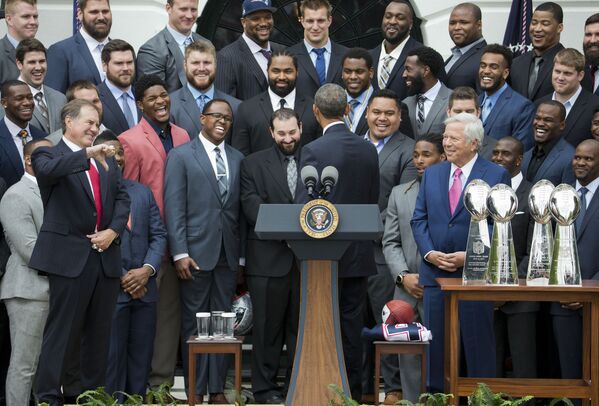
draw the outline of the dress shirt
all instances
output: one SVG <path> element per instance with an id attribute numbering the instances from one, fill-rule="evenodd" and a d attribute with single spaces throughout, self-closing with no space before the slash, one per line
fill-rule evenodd
<path id="1" fill-rule="evenodd" d="M 460 174 L 460 178 L 462 185 L 462 191 L 466 185 L 471 172 L 476 161 L 478 157 L 478 154 L 475 154 L 473 158 L 459 169 L 463 170 L 461 176 Z M 450 189 L 453 183 L 453 177 L 454 173 L 458 168 L 458 166 L 451 162 L 451 166 L 448 186 L 448 190 Z"/>
<path id="2" fill-rule="evenodd" d="M 522 172 L 518 172 L 518 174 L 511 178 L 511 186 L 514 191 L 516 191 L 522 182 L 523 180 L 523 176 Z"/>
<path id="3" fill-rule="evenodd" d="M 357 100 L 358 104 L 354 110 L 353 121 L 350 125 L 350 131 L 355 132 L 358 123 L 363 114 L 367 107 L 370 98 L 373 92 L 373 86 L 371 85 L 368 89 L 361 93 L 358 97 L 354 98 L 347 93 L 347 100 L 348 104 L 353 100 Z"/>
<path id="4" fill-rule="evenodd" d="M 484 96 L 481 105 L 481 110 L 487 100 L 489 100 L 491 104 L 491 108 L 489 112 L 490 115 L 490 113 L 496 105 L 499 98 L 507 88 L 508 87 L 507 83 L 503 83 L 505 84 L 490 96 L 487 92 L 484 92 Z"/>
<path id="5" fill-rule="evenodd" d="M 274 112 L 280 108 L 280 101 L 283 99 L 285 100 L 285 108 L 294 109 L 295 107 L 296 90 L 295 88 L 287 95 L 283 98 L 273 92 L 269 86 L 268 92 L 272 107 Z"/>
<path id="6" fill-rule="evenodd" d="M 323 133 L 322 131 L 323 136 L 325 135 L 327 130 L 333 126 L 339 124 L 345 125 L 345 123 L 343 121 L 339 120 L 340 121 L 335 121 L 329 124 L 323 128 Z"/>
<path id="7" fill-rule="evenodd" d="M 135 123 L 139 123 L 139 120 L 135 98 L 132 91 L 132 86 L 129 86 L 127 90 L 123 90 L 112 83 L 110 80 L 106 79 L 105 81 L 106 85 L 112 94 L 122 111 L 123 111 L 123 106 L 122 95 L 125 91 L 128 94 L 127 103 L 132 114 Z"/>
<path id="8" fill-rule="evenodd" d="M 191 32 L 187 35 L 181 33 L 175 29 L 170 26 L 170 24 L 167 24 L 166 27 L 170 34 L 172 35 L 176 42 L 183 55 L 185 55 L 185 47 L 186 49 L 185 42 L 189 39 L 187 38 L 192 38 L 191 40 L 193 41 L 192 33 Z"/>
<path id="9" fill-rule="evenodd" d="M 482 37 L 477 40 L 467 45 L 460 47 L 455 46 L 451 48 L 452 56 L 445 67 L 445 71 L 448 72 L 454 64 L 472 48 L 486 39 Z M 456 53 L 459 49 L 459 56 L 456 57 Z"/>
<path id="10" fill-rule="evenodd" d="M 376 148 L 377 152 L 377 154 L 381 154 L 380 153 L 386 144 L 390 139 L 393 135 L 388 136 L 380 140 L 376 140 L 376 141 L 372 140 L 369 135 L 369 131 L 364 135 L 364 139 L 370 143 Z"/>
<path id="11" fill-rule="evenodd" d="M 583 88 L 579 85 L 577 90 L 568 100 L 563 103 L 562 103 L 565 108 L 566 112 L 566 119 L 568 115 L 580 94 Z M 552 95 L 552 100 L 557 100 L 556 97 L 556 92 L 554 91 Z"/>
<path id="12" fill-rule="evenodd" d="M 145 114 L 143 116 L 150 125 L 154 131 L 157 135 L 163 145 L 165 151 L 167 155 L 174 147 L 171 131 L 171 127 L 170 123 L 167 123 L 166 131 L 160 127 L 159 123 L 157 123 Z"/>
<path id="13" fill-rule="evenodd" d="M 214 85 L 212 85 L 204 92 L 200 91 L 202 90 L 197 89 L 188 82 L 187 86 L 192 95 L 194 99 L 194 102 L 197 102 L 197 99 L 201 96 L 205 96 L 206 100 L 205 99 L 205 104 L 206 104 L 213 99 L 214 99 Z"/>
<path id="14" fill-rule="evenodd" d="M 586 207 L 587 209 L 589 205 L 599 186 L 599 177 L 598 177 L 585 186 L 588 190 L 585 197 L 586 203 Z M 576 191 L 580 197 L 580 190 L 583 186 L 580 184 L 578 180 L 577 179 L 575 186 Z"/>
<path id="15" fill-rule="evenodd" d="M 26 172 L 25 171 L 23 176 L 25 177 L 36 184 L 37 186 L 37 181 L 36 177 Z"/>
<path id="16" fill-rule="evenodd" d="M 20 131 L 24 129 L 28 132 L 28 140 L 32 139 L 30 128 L 28 123 L 26 127 L 22 128 L 16 124 L 11 121 L 6 115 L 4 119 L 8 130 L 11 135 L 14 142 L 19 152 L 19 155 L 24 168 L 23 148 L 24 150 L 21 137 L 18 135 Z"/>
<path id="17" fill-rule="evenodd" d="M 103 67 L 101 57 L 101 51 L 98 49 L 98 45 L 102 44 L 104 46 L 111 40 L 107 37 L 101 42 L 100 42 L 93 38 L 87 33 L 83 27 L 80 28 L 80 33 L 84 39 L 87 46 L 90 52 L 102 80 L 103 81 L 106 77 Z"/>
<path id="18" fill-rule="evenodd" d="M 425 121 L 428 114 L 441 88 L 441 82 L 437 80 L 437 83 L 426 92 L 427 93 L 421 94 L 425 97 L 424 104 L 424 113 Z"/>
<path id="19" fill-rule="evenodd" d="M 410 37 L 409 34 L 394 50 L 389 53 L 388 54 L 385 48 L 385 41 L 383 41 L 379 58 L 378 68 L 377 75 L 379 77 L 381 76 L 382 68 L 384 59 L 389 55 L 394 59 L 389 63 L 388 68 L 389 72 L 391 73 L 405 46 L 405 45 Z M 391 80 L 391 77 L 388 78 Z"/>
<path id="20" fill-rule="evenodd" d="M 261 47 L 244 33 L 243 32 L 242 37 L 248 46 L 256 61 L 259 65 L 265 76 L 268 80 L 267 67 L 268 62 L 265 56 L 260 51 L 264 49 Z M 269 42 L 266 50 L 271 50 L 270 42 Z"/>
<path id="21" fill-rule="evenodd" d="M 19 44 L 19 41 L 18 41 L 8 33 L 6 33 L 7 38 L 9 41 L 13 46 L 16 49 Z"/>
<path id="22" fill-rule="evenodd" d="M 328 69 L 331 57 L 332 47 L 330 39 L 329 39 L 323 48 L 325 49 L 324 55 L 325 65 L 325 78 L 328 74 Z M 317 54 L 311 51 L 316 48 L 311 45 L 304 38 L 304 44 L 310 58 L 312 62 L 313 66 L 316 66 Z"/>
<path id="23" fill-rule="evenodd" d="M 77 152 L 83 149 L 83 148 L 76 144 L 71 141 L 64 136 L 63 136 L 62 140 L 73 152 Z M 88 181 L 92 196 L 95 200 L 94 192 L 94 189 L 89 175 L 89 171 L 87 169 L 85 172 Z M 94 159 L 90 157 L 89 162 L 90 160 L 90 165 L 93 165 L 96 169 L 97 171 L 98 166 Z"/>

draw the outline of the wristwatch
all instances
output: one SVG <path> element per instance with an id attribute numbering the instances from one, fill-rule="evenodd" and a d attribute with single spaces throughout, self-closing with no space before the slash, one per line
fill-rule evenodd
<path id="1" fill-rule="evenodd" d="M 401 287 L 403 286 L 403 282 L 404 276 L 409 272 L 405 271 L 402 271 L 396 278 L 395 283 L 397 287 Z"/>

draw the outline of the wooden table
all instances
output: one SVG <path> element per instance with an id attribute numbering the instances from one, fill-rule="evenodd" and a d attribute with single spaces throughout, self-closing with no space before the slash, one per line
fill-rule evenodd
<path id="1" fill-rule="evenodd" d="M 584 279 L 582 287 L 526 286 L 524 280 L 520 280 L 520 286 L 462 285 L 462 278 L 437 278 L 441 290 L 446 293 L 445 304 L 445 389 L 456 396 L 456 401 L 459 396 L 466 396 L 472 393 L 480 382 L 484 382 L 494 391 L 507 393 L 512 396 L 522 396 L 531 395 L 544 398 L 565 397 L 583 399 L 582 404 L 588 406 L 599 403 L 599 281 Z M 519 379 L 497 378 L 468 378 L 459 376 L 459 331 L 458 300 L 499 301 L 540 301 L 551 302 L 560 301 L 584 303 L 582 331 L 583 366 L 582 371 L 582 379 Z"/>
<path id="2" fill-rule="evenodd" d="M 198 340 L 196 336 L 192 336 L 187 340 L 188 350 L 188 402 L 189 406 L 195 406 L 196 378 L 196 359 L 198 354 L 234 354 L 235 358 L 235 386 L 237 393 L 241 393 L 241 375 L 242 345 L 245 337 L 241 336 L 230 339 L 206 339 Z"/>

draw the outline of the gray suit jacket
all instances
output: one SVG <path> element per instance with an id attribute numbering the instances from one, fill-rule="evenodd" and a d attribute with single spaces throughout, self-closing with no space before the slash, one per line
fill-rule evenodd
<path id="1" fill-rule="evenodd" d="M 429 111 L 421 128 L 419 128 L 416 120 L 417 108 L 417 95 L 407 97 L 403 101 L 408 107 L 410 119 L 416 140 L 421 136 L 430 133 L 443 133 L 444 127 L 444 121 L 448 115 L 446 115 L 448 104 L 450 94 L 453 92 L 442 83 L 441 84 L 441 88 Z"/>
<path id="2" fill-rule="evenodd" d="M 136 62 L 137 66 L 136 70 L 138 78 L 145 74 L 156 74 L 167 83 L 167 89 L 169 93 L 181 88 L 186 82 L 187 84 L 184 66 L 184 56 L 174 38 L 166 27 L 151 38 L 144 44 L 139 49 Z M 205 38 L 194 32 L 192 34 L 194 41 Z"/>
<path id="3" fill-rule="evenodd" d="M 39 188 L 36 183 L 23 176 L 21 180 L 8 189 L 0 203 L 0 220 L 3 224 L 7 242 L 12 253 L 8 261 L 5 274 L 0 285 L 0 299 L 19 298 L 32 300 L 47 301 L 49 297 L 49 287 L 47 277 L 38 276 L 38 272 L 28 267 L 29 262 L 43 219 L 44 210 Z"/>
<path id="4" fill-rule="evenodd" d="M 43 85 L 42 91 L 44 95 L 48 109 L 49 115 L 49 127 L 45 125 L 45 121 L 39 108 L 36 104 L 30 124 L 48 134 L 56 131 L 61 130 L 61 120 L 60 115 L 62 108 L 66 103 L 66 98 L 64 94 L 45 85 Z M 0 119 L 5 116 L 5 112 L 2 106 L 0 106 Z"/>
<path id="5" fill-rule="evenodd" d="M 16 65 L 16 51 L 12 44 L 8 39 L 6 35 L 0 41 L 0 84 L 4 83 L 5 81 L 13 79 L 17 79 L 19 75 L 19 71 Z"/>
<path id="6" fill-rule="evenodd" d="M 484 135 L 482 144 L 479 149 L 478 153 L 485 159 L 491 161 L 493 150 L 498 141 L 494 138 L 489 136 Z"/>

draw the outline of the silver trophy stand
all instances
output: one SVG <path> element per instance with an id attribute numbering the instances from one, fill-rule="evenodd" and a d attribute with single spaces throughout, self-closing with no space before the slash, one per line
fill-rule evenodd
<path id="1" fill-rule="evenodd" d="M 467 185 L 464 191 L 464 206 L 471 215 L 463 273 L 463 285 L 482 285 L 486 284 L 486 273 L 490 250 L 490 240 L 487 220 L 488 214 L 486 203 L 490 188 L 487 183 L 479 179 L 475 179 Z"/>
<path id="2" fill-rule="evenodd" d="M 549 207 L 550 197 L 555 187 L 549 180 L 540 180 L 531 189 L 528 199 L 528 204 L 531 215 L 535 221 L 529 259 L 526 282 L 527 285 L 538 286 L 545 286 L 549 284 L 549 276 L 551 265 L 553 245 L 553 232 L 551 220 L 551 213 Z"/>

